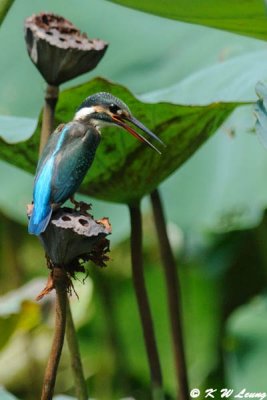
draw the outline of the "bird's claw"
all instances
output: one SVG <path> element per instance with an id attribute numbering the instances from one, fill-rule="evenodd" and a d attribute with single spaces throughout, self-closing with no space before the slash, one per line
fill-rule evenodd
<path id="1" fill-rule="evenodd" d="M 92 209 L 92 205 L 91 203 L 89 204 L 82 201 L 80 202 L 79 203 L 79 211 L 82 213 L 88 214 L 88 211 Z"/>
<path id="2" fill-rule="evenodd" d="M 74 205 L 74 210 L 86 215 L 90 215 L 92 218 L 92 215 L 88 213 L 88 210 L 91 210 L 92 206 L 92 204 L 89 204 L 82 201 L 77 201 L 73 198 L 75 197 L 71 197 L 70 200 Z"/>

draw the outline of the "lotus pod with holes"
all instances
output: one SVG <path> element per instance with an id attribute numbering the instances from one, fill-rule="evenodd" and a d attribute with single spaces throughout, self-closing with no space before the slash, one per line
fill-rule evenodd
<path id="1" fill-rule="evenodd" d="M 60 266 L 66 269 L 72 275 L 78 271 L 85 271 L 80 262 L 91 260 L 98 266 L 106 266 L 106 262 L 109 259 L 106 253 L 109 251 L 109 240 L 105 237 L 111 233 L 111 226 L 107 217 L 100 220 L 94 220 L 92 216 L 85 212 L 82 213 L 66 207 L 58 209 L 54 212 L 47 228 L 39 237 L 44 248 L 49 262 L 52 267 Z M 28 217 L 30 217 L 33 205 L 28 205 Z"/>
<path id="2" fill-rule="evenodd" d="M 97 39 L 89 39 L 85 34 L 80 32 L 71 22 L 60 16 L 48 13 L 41 13 L 27 18 L 25 22 L 25 38 L 29 55 L 31 59 L 48 84 L 54 86 L 58 86 L 63 83 L 95 68 L 103 56 L 108 46 L 104 41 Z"/>

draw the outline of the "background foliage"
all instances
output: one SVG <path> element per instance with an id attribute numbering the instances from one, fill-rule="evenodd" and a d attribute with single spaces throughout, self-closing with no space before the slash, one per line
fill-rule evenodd
<path id="1" fill-rule="evenodd" d="M 171 162 L 168 171 L 173 174 L 161 184 L 161 189 L 169 223 L 169 233 L 180 268 L 184 313 L 186 346 L 189 365 L 190 387 L 233 387 L 259 391 L 265 390 L 266 326 L 267 303 L 265 294 L 267 265 L 265 208 L 267 204 L 267 157 L 254 132 L 254 120 L 251 104 L 242 105 L 223 123 L 224 118 L 237 104 L 254 102 L 256 98 L 254 88 L 257 81 L 267 79 L 267 62 L 266 43 L 255 38 L 265 39 L 266 19 L 263 1 L 254 0 L 246 3 L 236 0 L 226 7 L 225 2 L 195 1 L 190 9 L 184 1 L 171 2 L 168 13 L 163 13 L 160 1 L 142 2 L 152 14 L 215 27 L 244 34 L 251 38 L 145 14 L 107 2 L 94 0 L 77 2 L 60 0 L 55 3 L 47 0 L 45 9 L 64 15 L 92 37 L 99 37 L 111 43 L 106 55 L 95 71 L 65 85 L 62 89 L 69 89 L 99 75 L 125 86 L 136 96 L 137 101 L 121 86 L 114 86 L 150 128 L 171 110 L 175 115 L 183 110 L 212 110 L 212 129 L 204 132 L 207 137 L 223 122 L 215 135 L 175 172 Z M 20 399 L 35 399 L 39 392 L 53 324 L 51 298 L 37 305 L 33 299 L 43 285 L 47 273 L 38 241 L 26 234 L 25 206 L 31 199 L 33 166 L 36 158 L 36 145 L 38 138 L 36 134 L 27 142 L 11 147 L 1 141 L 0 153 L 2 158 L 0 172 L 1 244 L 0 353 L 0 383 Z M 115 399 L 131 395 L 138 399 L 147 399 L 149 377 L 130 276 L 128 232 L 128 216 L 125 206 L 94 200 L 95 216 L 109 215 L 113 224 L 112 247 L 112 261 L 107 269 L 99 271 L 89 265 L 89 276 L 84 284 L 76 282 L 80 300 L 72 299 L 86 373 L 93 397 Z M 0 30 L 0 50 L 2 55 L 0 66 L 0 136 L 6 141 L 15 143 L 29 138 L 35 129 L 43 101 L 44 84 L 28 58 L 23 39 L 23 20 L 32 13 L 42 11 L 44 6 L 40 0 L 15 1 Z M 145 259 L 147 284 L 149 289 L 167 390 L 173 395 L 175 386 L 163 284 L 156 241 L 148 202 L 144 200 L 145 222 Z M 163 162 L 167 165 L 174 142 L 182 162 L 201 144 L 188 152 L 179 142 L 179 127 L 172 128 L 168 123 L 161 137 L 170 141 L 170 152 L 164 153 Z M 56 392 L 73 395 L 67 350 L 63 357 Z M 57 117 L 59 121 L 70 118 L 72 108 L 65 108 L 66 90 L 60 100 Z M 191 121 L 193 138 L 205 123 L 205 115 Z M 22 164 L 15 149 L 23 145 L 29 159 L 29 166 Z M 115 188 L 105 199 L 121 201 L 121 189 Z M 125 140 L 129 153 L 139 147 L 130 138 Z M 142 105 L 139 112 L 139 101 L 153 103 L 167 102 L 171 104 Z M 98 80 L 86 85 L 112 85 Z M 141 164 L 137 164 L 138 177 L 142 181 Z M 2 390 L 0 400 L 12 398 Z M 95 194 L 101 198 L 105 196 L 94 186 Z M 90 185 L 83 189 L 91 194 Z M 215 108 L 209 105 L 220 102 Z M 181 163 L 177 158 L 175 168 Z"/>

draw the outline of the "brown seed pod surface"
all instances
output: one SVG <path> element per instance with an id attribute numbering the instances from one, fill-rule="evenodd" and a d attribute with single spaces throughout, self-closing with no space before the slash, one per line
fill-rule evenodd
<path id="1" fill-rule="evenodd" d="M 28 17 L 25 22 L 25 38 L 29 55 L 32 61 L 36 66 L 46 81 L 51 85 L 57 86 L 84 73 L 94 69 L 103 56 L 107 48 L 108 44 L 100 39 L 89 39 L 85 33 L 81 33 L 71 22 L 61 16 L 50 13 L 42 13 Z"/>

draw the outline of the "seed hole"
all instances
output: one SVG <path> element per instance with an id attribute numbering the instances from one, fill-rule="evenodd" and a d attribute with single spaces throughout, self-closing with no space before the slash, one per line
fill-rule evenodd
<path id="1" fill-rule="evenodd" d="M 60 37 L 59 40 L 63 42 L 67 39 Z"/>
<path id="2" fill-rule="evenodd" d="M 80 224 L 84 226 L 88 224 L 88 221 L 84 219 L 79 218 L 81 219 L 77 220 L 81 223 Z"/>
<path id="3" fill-rule="evenodd" d="M 79 40 L 75 40 L 76 43 L 80 44 L 83 43 Z"/>
<path id="4" fill-rule="evenodd" d="M 67 216 L 63 216 L 62 219 L 64 221 L 70 221 L 71 219 L 71 218 Z"/>
<path id="5" fill-rule="evenodd" d="M 50 31 L 47 31 L 46 34 L 48 35 L 52 35 L 54 34 Z"/>

